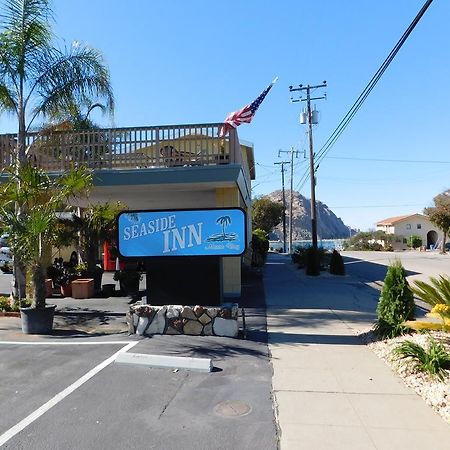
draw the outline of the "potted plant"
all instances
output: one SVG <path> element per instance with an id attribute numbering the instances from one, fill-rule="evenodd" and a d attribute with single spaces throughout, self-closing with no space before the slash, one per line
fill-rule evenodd
<path id="1" fill-rule="evenodd" d="M 119 281 L 120 289 L 124 295 L 131 295 L 139 292 L 139 284 L 142 278 L 141 274 L 136 268 L 128 266 L 121 270 L 115 272 L 114 277 L 114 281 Z"/>
<path id="2" fill-rule="evenodd" d="M 94 288 L 95 292 L 100 292 L 102 279 L 103 269 L 97 262 L 98 255 L 100 246 L 106 241 L 111 240 L 115 237 L 116 231 L 116 218 L 119 213 L 127 207 L 120 202 L 113 204 L 109 203 L 94 205 L 89 205 L 83 212 L 81 216 L 75 219 L 75 225 L 80 234 L 80 243 L 82 258 L 86 265 L 86 271 L 84 276 L 94 279 Z"/>
<path id="3" fill-rule="evenodd" d="M 84 194 L 92 182 L 92 176 L 82 167 L 70 170 L 57 177 L 50 177 L 46 172 L 27 163 L 18 167 L 14 167 L 9 170 L 8 179 L 0 185 L 0 215 L 8 230 L 13 255 L 24 269 L 24 273 L 31 273 L 31 288 L 32 306 L 28 308 L 21 308 L 22 328 L 24 333 L 38 334 L 51 332 L 52 328 L 55 305 L 46 305 L 45 273 L 46 253 L 45 249 L 52 245 L 56 231 L 57 212 L 61 210 L 74 198 Z"/>

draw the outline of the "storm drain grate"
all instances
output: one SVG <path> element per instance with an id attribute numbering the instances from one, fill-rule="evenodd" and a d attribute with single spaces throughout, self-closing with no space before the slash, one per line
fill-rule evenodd
<path id="1" fill-rule="evenodd" d="M 246 403 L 242 401 L 238 400 L 230 400 L 219 403 L 214 409 L 215 413 L 223 416 L 228 417 L 243 416 L 249 414 L 251 411 L 251 407 Z"/>

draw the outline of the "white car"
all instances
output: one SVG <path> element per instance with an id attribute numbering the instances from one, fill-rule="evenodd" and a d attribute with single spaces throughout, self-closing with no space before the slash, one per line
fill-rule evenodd
<path id="1" fill-rule="evenodd" d="M 12 267 L 12 259 L 11 250 L 10 248 L 7 240 L 9 236 L 6 234 L 4 234 L 0 236 L 0 269 L 4 268 L 6 263 L 11 269 Z"/>

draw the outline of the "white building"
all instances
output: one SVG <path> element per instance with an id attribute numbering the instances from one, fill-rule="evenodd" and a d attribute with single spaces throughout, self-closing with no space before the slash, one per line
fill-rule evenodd
<path id="1" fill-rule="evenodd" d="M 422 245 L 427 247 L 427 249 L 436 247 L 442 244 L 443 234 L 425 215 L 419 214 L 413 214 L 409 215 L 391 217 L 378 222 L 375 229 L 383 231 L 387 234 L 395 236 L 393 243 L 394 250 L 403 250 L 407 249 L 407 240 L 412 236 L 419 236 L 422 240 Z"/>

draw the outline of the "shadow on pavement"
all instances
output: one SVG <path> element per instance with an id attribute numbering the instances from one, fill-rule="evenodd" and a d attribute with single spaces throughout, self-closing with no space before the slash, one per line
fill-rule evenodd
<path id="1" fill-rule="evenodd" d="M 363 281 L 368 282 L 383 281 L 386 275 L 388 267 L 384 265 L 373 262 L 362 260 L 353 257 L 343 256 L 346 271 L 348 275 L 354 276 L 358 278 Z M 414 271 L 406 270 L 407 276 L 420 274 Z M 392 258 L 393 262 L 395 259 L 395 255 L 393 252 Z"/>

